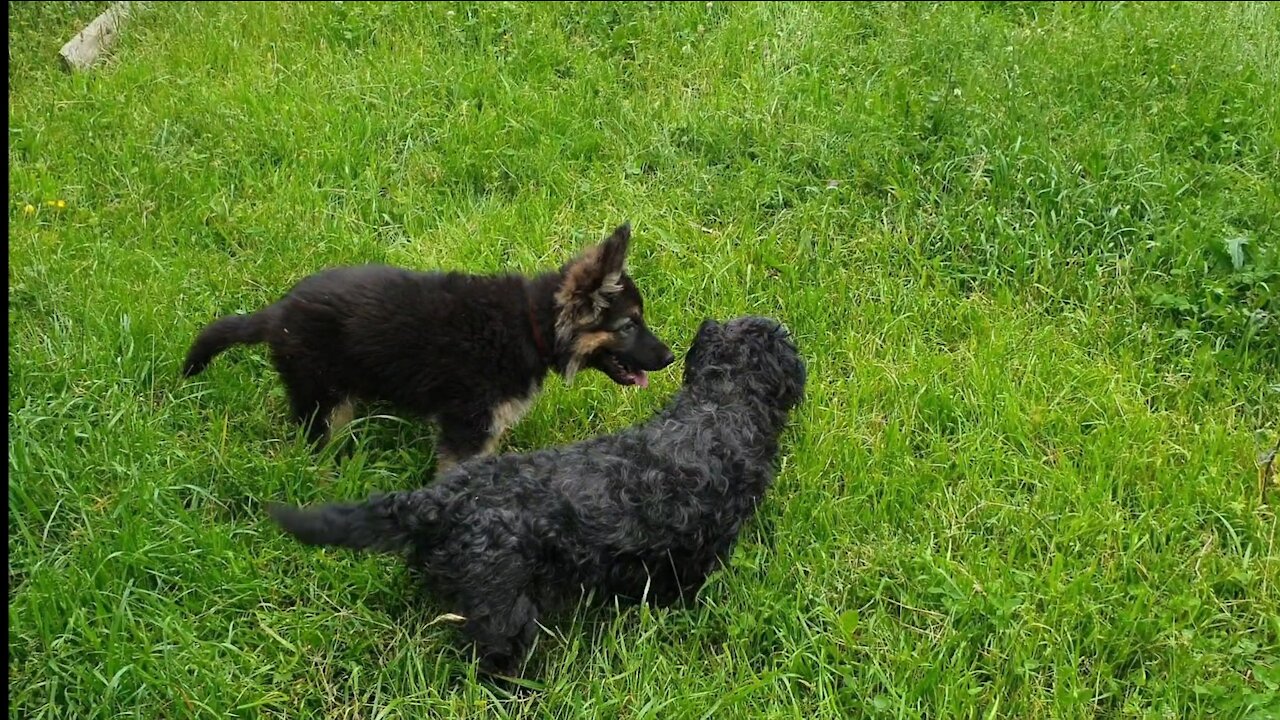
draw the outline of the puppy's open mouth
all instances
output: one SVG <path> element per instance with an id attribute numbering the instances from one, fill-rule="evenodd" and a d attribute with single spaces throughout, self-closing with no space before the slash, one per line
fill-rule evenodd
<path id="1" fill-rule="evenodd" d="M 605 352 L 600 355 L 598 366 L 618 385 L 627 386 L 634 385 L 643 388 L 648 388 L 648 377 L 646 371 L 629 367 L 622 359 L 611 353 Z"/>

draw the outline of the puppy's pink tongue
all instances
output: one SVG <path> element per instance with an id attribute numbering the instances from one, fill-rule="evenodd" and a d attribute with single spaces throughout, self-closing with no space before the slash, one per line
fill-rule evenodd
<path id="1" fill-rule="evenodd" d="M 641 388 L 647 388 L 649 383 L 646 371 L 640 370 L 633 375 L 635 382 L 635 384 Z"/>

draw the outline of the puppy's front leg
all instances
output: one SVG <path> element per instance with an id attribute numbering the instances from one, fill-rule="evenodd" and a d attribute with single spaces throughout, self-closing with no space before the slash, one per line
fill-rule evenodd
<path id="1" fill-rule="evenodd" d="M 538 393 L 539 387 L 535 384 L 530 386 L 528 392 L 523 395 L 506 399 L 494 406 L 490 413 L 489 436 L 481 451 L 482 455 L 491 455 L 497 452 L 501 440 L 506 431 L 518 423 L 528 411 Z"/>

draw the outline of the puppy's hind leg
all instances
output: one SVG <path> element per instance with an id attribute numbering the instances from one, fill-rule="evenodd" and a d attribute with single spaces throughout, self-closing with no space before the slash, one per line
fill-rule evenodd
<path id="1" fill-rule="evenodd" d="M 343 435 L 342 430 L 356 418 L 360 411 L 356 400 L 348 395 L 337 402 L 327 416 L 322 416 L 318 414 L 309 429 L 313 433 L 309 436 L 316 448 L 328 447 L 334 443 L 335 439 L 350 441 L 354 439 L 349 435 Z M 350 456 L 356 450 L 356 442 L 343 442 L 338 445 L 338 454 L 345 457 Z M 322 431 L 319 440 L 314 439 L 316 431 Z"/>
<path id="2" fill-rule="evenodd" d="M 335 435 L 355 418 L 356 413 L 355 402 L 350 396 L 340 401 L 329 414 L 327 418 L 326 442 L 331 441 Z"/>
<path id="3" fill-rule="evenodd" d="M 308 441 L 317 446 L 322 446 L 326 441 L 330 417 L 339 403 L 340 398 L 337 393 L 324 386 L 310 373 L 296 367 L 291 363 L 277 362 L 277 368 L 286 387 L 295 420 L 303 426 Z"/>
<path id="4" fill-rule="evenodd" d="M 471 414 L 453 413 L 439 416 L 440 432 L 437 450 L 437 476 L 457 464 L 477 455 L 484 454 L 489 448 L 493 438 L 487 415 L 480 417 Z"/>
<path id="5" fill-rule="evenodd" d="M 308 441 L 317 447 L 323 447 L 331 438 L 331 433 L 329 429 L 330 418 L 336 414 L 335 409 L 339 403 L 335 395 L 323 395 L 317 397 L 312 401 L 293 402 L 294 412 L 303 426 Z M 309 412 L 305 409 L 309 407 L 312 408 Z"/>

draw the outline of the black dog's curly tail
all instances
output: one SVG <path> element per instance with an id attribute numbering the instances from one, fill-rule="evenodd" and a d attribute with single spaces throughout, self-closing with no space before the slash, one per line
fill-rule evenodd
<path id="1" fill-rule="evenodd" d="M 304 544 L 316 546 L 334 546 L 357 550 L 370 550 L 382 552 L 398 552 L 411 544 L 424 518 L 419 518 L 419 510 L 411 492 L 375 496 L 362 503 L 336 503 L 304 508 L 277 503 L 268 503 L 268 513 L 277 524 Z"/>
<path id="2" fill-rule="evenodd" d="M 228 315 L 216 320 L 205 327 L 193 343 L 184 362 L 183 373 L 184 377 L 191 377 L 203 371 L 216 355 L 234 345 L 241 344 L 253 344 L 265 341 L 270 322 L 268 314 L 265 310 L 247 315 Z"/>

